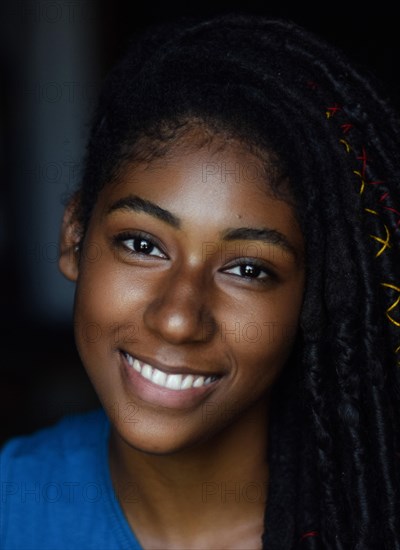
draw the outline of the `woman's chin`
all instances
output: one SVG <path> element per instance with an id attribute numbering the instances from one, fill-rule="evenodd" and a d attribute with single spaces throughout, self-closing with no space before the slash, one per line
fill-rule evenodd
<path id="1" fill-rule="evenodd" d="M 126 450 L 130 449 L 147 454 L 161 456 L 174 454 L 186 451 L 196 447 L 206 441 L 210 437 L 205 434 L 184 433 L 182 429 L 178 430 L 174 427 L 167 428 L 159 425 L 154 425 L 151 427 L 140 427 L 136 426 L 130 429 L 125 426 L 115 426 L 112 428 L 113 438 L 124 446 Z"/>

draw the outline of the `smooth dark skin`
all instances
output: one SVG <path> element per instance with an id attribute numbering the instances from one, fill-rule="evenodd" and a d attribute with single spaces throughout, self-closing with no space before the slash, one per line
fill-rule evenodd
<path id="1" fill-rule="evenodd" d="M 117 185 L 107 185 L 99 195 L 83 244 L 80 264 L 73 249 L 77 241 L 72 201 L 66 211 L 62 227 L 60 269 L 67 278 L 76 282 L 75 315 L 76 343 L 83 363 L 111 421 L 110 468 L 115 488 L 135 487 L 133 503 L 121 496 L 121 506 L 143 549 L 260 549 L 268 480 L 267 444 L 269 397 L 271 389 L 290 353 L 297 329 L 304 289 L 303 238 L 292 208 L 288 203 L 268 195 L 268 182 L 243 170 L 246 165 L 261 162 L 238 144 L 233 143 L 220 150 L 194 148 L 185 154 L 177 147 L 168 157 L 132 167 L 125 172 Z M 200 371 L 225 373 L 200 405 L 182 410 L 159 406 L 137 399 L 122 382 L 120 348 L 170 366 L 186 366 Z M 123 243 L 113 248 L 112 238 L 125 230 L 139 230 L 155 237 L 164 257 L 154 248 L 150 255 L 129 255 Z M 121 209 L 106 215 L 112 204 L 130 194 L 154 203 L 180 220 L 179 228 L 149 213 Z M 223 240 L 228 230 L 243 228 L 272 228 L 283 234 L 294 251 L 255 239 Z M 273 270 L 278 279 L 244 277 L 237 263 L 243 257 L 262 261 L 266 269 Z M 240 164 L 239 176 L 225 171 Z M 94 326 L 101 329 L 101 338 L 91 332 Z M 239 337 L 232 333 L 235 323 L 239 323 Z M 215 167 L 222 166 L 223 172 L 210 169 L 211 163 Z M 132 240 L 124 243 L 132 249 Z"/>

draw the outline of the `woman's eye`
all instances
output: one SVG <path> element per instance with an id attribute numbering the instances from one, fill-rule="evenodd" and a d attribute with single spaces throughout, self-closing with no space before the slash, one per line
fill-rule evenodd
<path id="1" fill-rule="evenodd" d="M 266 280 L 271 278 L 272 274 L 265 269 L 260 266 L 250 263 L 245 263 L 223 270 L 226 272 L 243 278 L 261 280 Z"/>
<path id="2" fill-rule="evenodd" d="M 166 256 L 154 242 L 150 238 L 143 236 L 138 235 L 136 236 L 128 236 L 120 235 L 116 238 L 119 243 L 129 250 L 129 253 L 134 254 L 140 254 L 150 256 L 155 256 L 157 257 L 166 258 Z"/>

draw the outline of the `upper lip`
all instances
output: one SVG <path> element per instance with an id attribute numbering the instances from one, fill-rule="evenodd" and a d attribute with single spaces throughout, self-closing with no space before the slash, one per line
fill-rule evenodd
<path id="1" fill-rule="evenodd" d="M 149 359 L 132 353 L 127 350 L 121 349 L 122 353 L 128 353 L 132 358 L 136 359 L 142 363 L 145 363 L 162 371 L 168 374 L 190 374 L 194 376 L 203 376 L 205 377 L 214 376 L 221 377 L 226 373 L 224 371 L 214 372 L 201 371 L 185 366 L 174 366 L 166 365 L 155 359 Z"/>

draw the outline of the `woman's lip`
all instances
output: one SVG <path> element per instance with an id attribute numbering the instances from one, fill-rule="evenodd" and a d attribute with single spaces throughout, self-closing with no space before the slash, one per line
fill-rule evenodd
<path id="1" fill-rule="evenodd" d="M 208 384 L 198 387 L 194 387 L 184 390 L 175 390 L 159 386 L 145 378 L 132 367 L 121 351 L 120 356 L 122 359 L 122 374 L 124 383 L 127 387 L 128 393 L 135 395 L 142 401 L 155 406 L 160 406 L 173 409 L 185 409 L 192 408 L 200 404 L 208 395 L 214 391 L 221 381 L 221 377 Z"/>

